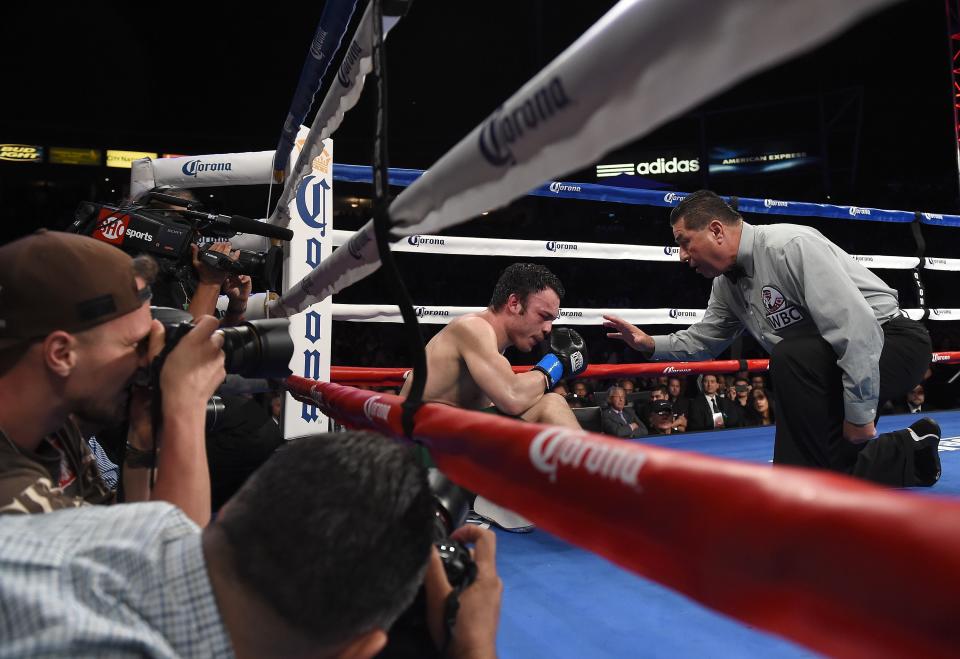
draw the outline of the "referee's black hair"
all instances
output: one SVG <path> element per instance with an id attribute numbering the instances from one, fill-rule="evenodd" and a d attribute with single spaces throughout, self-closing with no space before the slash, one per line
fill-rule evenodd
<path id="1" fill-rule="evenodd" d="M 670 223 L 672 227 L 681 219 L 683 219 L 686 230 L 698 231 L 704 229 L 712 219 L 717 219 L 727 226 L 735 225 L 742 220 L 742 216 L 720 197 L 710 190 L 698 190 L 684 198 L 672 211 L 670 217 Z"/>

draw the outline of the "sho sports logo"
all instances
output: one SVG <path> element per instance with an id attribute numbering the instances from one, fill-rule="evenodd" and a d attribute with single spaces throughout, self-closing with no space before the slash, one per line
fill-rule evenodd
<path id="1" fill-rule="evenodd" d="M 147 242 L 153 242 L 153 235 L 145 231 L 129 228 L 130 215 L 114 215 L 105 209 L 100 212 L 99 222 L 93 236 L 98 239 L 116 245 L 122 245 L 127 238 L 137 239 Z"/>
<path id="2" fill-rule="evenodd" d="M 559 318 L 575 318 L 573 317 L 579 318 L 583 317 L 583 311 L 566 311 L 561 309 L 558 315 Z"/>
<path id="3" fill-rule="evenodd" d="M 554 193 L 567 192 L 581 192 L 581 186 L 573 185 L 557 182 L 552 182 L 549 187 L 549 190 Z"/>
<path id="4" fill-rule="evenodd" d="M 779 207 L 785 208 L 789 207 L 789 203 L 785 201 L 781 201 L 772 199 L 764 199 L 764 207 L 768 208 L 772 208 Z"/>
<path id="5" fill-rule="evenodd" d="M 497 167 L 516 165 L 516 158 L 512 149 L 513 145 L 527 134 L 535 131 L 572 103 L 565 90 L 559 77 L 555 77 L 521 102 L 508 113 L 502 112 L 502 107 L 495 111 L 480 129 L 478 146 L 482 155 L 488 162 Z"/>
<path id="6" fill-rule="evenodd" d="M 694 318 L 698 315 L 696 311 L 676 309 L 669 309 L 669 316 L 674 319 L 687 318 Z"/>
<path id="7" fill-rule="evenodd" d="M 676 194 L 678 193 L 669 192 L 664 195 L 664 202 L 669 203 L 679 203 L 684 199 L 686 195 Z"/>
<path id="8" fill-rule="evenodd" d="M 110 211 L 106 209 L 101 209 L 98 218 L 97 228 L 92 236 L 104 242 L 116 245 L 123 244 L 126 231 L 130 221 L 130 216 L 125 214 L 121 215 L 115 215 Z"/>
<path id="9" fill-rule="evenodd" d="M 849 207 L 848 213 L 852 216 L 870 216 L 871 214 L 870 209 L 857 207 Z"/>
<path id="10" fill-rule="evenodd" d="M 338 80 L 343 87 L 348 88 L 352 85 L 351 73 L 354 66 L 359 60 L 363 52 L 363 50 L 357 42 L 353 40 L 338 70 Z"/>
<path id="11" fill-rule="evenodd" d="M 146 232 L 128 228 L 125 233 L 127 237 L 138 239 L 148 242 L 152 242 L 153 238 L 152 234 Z"/>
<path id="12" fill-rule="evenodd" d="M 422 307 L 415 307 L 416 315 L 418 318 L 425 317 L 449 317 L 450 313 L 449 310 L 433 309 Z"/>
<path id="13" fill-rule="evenodd" d="M 551 482 L 556 482 L 560 467 L 582 470 L 591 475 L 619 482 L 630 487 L 638 487 L 639 472 L 646 459 L 645 453 L 635 445 L 589 438 L 584 432 L 561 428 L 549 428 L 538 433 L 530 444 L 529 455 L 531 463 L 536 470 L 547 475 Z"/>
<path id="14" fill-rule="evenodd" d="M 363 403 L 363 413 L 370 421 L 374 421 L 378 420 L 387 421 L 391 407 L 387 404 L 378 402 L 381 396 L 372 396 Z"/>
<path id="15" fill-rule="evenodd" d="M 678 374 L 691 373 L 693 368 L 679 368 L 671 366 L 668 366 L 663 369 L 662 374 Z"/>
<path id="16" fill-rule="evenodd" d="M 200 173 L 207 172 L 211 172 L 232 171 L 232 162 L 216 162 L 206 163 L 200 160 L 189 160 L 181 168 L 184 175 L 196 178 Z"/>
<path id="17" fill-rule="evenodd" d="M 665 255 L 670 256 L 678 256 L 680 251 L 678 246 L 665 246 L 663 251 Z"/>
<path id="18" fill-rule="evenodd" d="M 412 246 L 429 245 L 438 245 L 440 246 L 445 245 L 445 240 L 441 238 L 417 235 L 413 235 L 408 238 L 407 242 Z"/>
<path id="19" fill-rule="evenodd" d="M 551 252 L 560 251 L 574 251 L 578 250 L 577 244 L 573 243 L 567 243 L 551 241 L 547 241 L 545 246 L 547 250 Z"/>

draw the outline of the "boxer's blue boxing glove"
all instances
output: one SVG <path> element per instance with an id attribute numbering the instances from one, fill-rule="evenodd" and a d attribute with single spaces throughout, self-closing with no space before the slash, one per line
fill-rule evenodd
<path id="1" fill-rule="evenodd" d="M 575 377 L 585 370 L 588 363 L 584 339 L 575 331 L 568 328 L 556 328 L 550 335 L 547 347 L 548 353 L 533 367 L 546 375 L 548 382 L 546 386 L 546 392 L 552 390 L 560 380 Z"/>

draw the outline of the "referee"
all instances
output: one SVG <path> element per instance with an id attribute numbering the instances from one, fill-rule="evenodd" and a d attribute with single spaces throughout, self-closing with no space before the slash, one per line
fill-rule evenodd
<path id="1" fill-rule="evenodd" d="M 656 359 L 701 360 L 714 358 L 746 329 L 770 354 L 770 370 L 777 409 L 774 463 L 824 468 L 894 485 L 933 485 L 941 471 L 937 454 L 940 430 L 935 421 L 926 418 L 906 430 L 877 437 L 875 426 L 879 401 L 901 397 L 921 382 L 932 356 L 928 331 L 899 310 L 897 292 L 813 228 L 787 224 L 752 226 L 712 191 L 702 190 L 687 196 L 671 213 L 670 222 L 681 260 L 714 282 L 703 320 L 671 335 L 651 336 L 616 316 L 604 316 L 609 338 L 617 338 Z"/>

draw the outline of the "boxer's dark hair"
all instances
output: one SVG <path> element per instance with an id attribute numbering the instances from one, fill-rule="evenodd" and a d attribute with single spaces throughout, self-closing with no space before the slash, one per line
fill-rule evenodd
<path id="1" fill-rule="evenodd" d="M 716 219 L 729 226 L 735 225 L 742 220 L 742 216 L 721 198 L 713 192 L 708 190 L 699 190 L 685 197 L 672 211 L 670 217 L 671 226 L 675 225 L 679 220 L 683 218 L 685 229 L 695 231 L 704 230 L 711 220 Z"/>
<path id="2" fill-rule="evenodd" d="M 494 311 L 498 311 L 505 306 L 510 295 L 515 293 L 522 304 L 526 305 L 529 295 L 549 288 L 555 291 L 560 299 L 564 298 L 565 291 L 558 277 L 545 267 L 541 265 L 530 263 L 516 263 L 506 268 L 501 274 L 495 286 L 489 305 Z"/>

